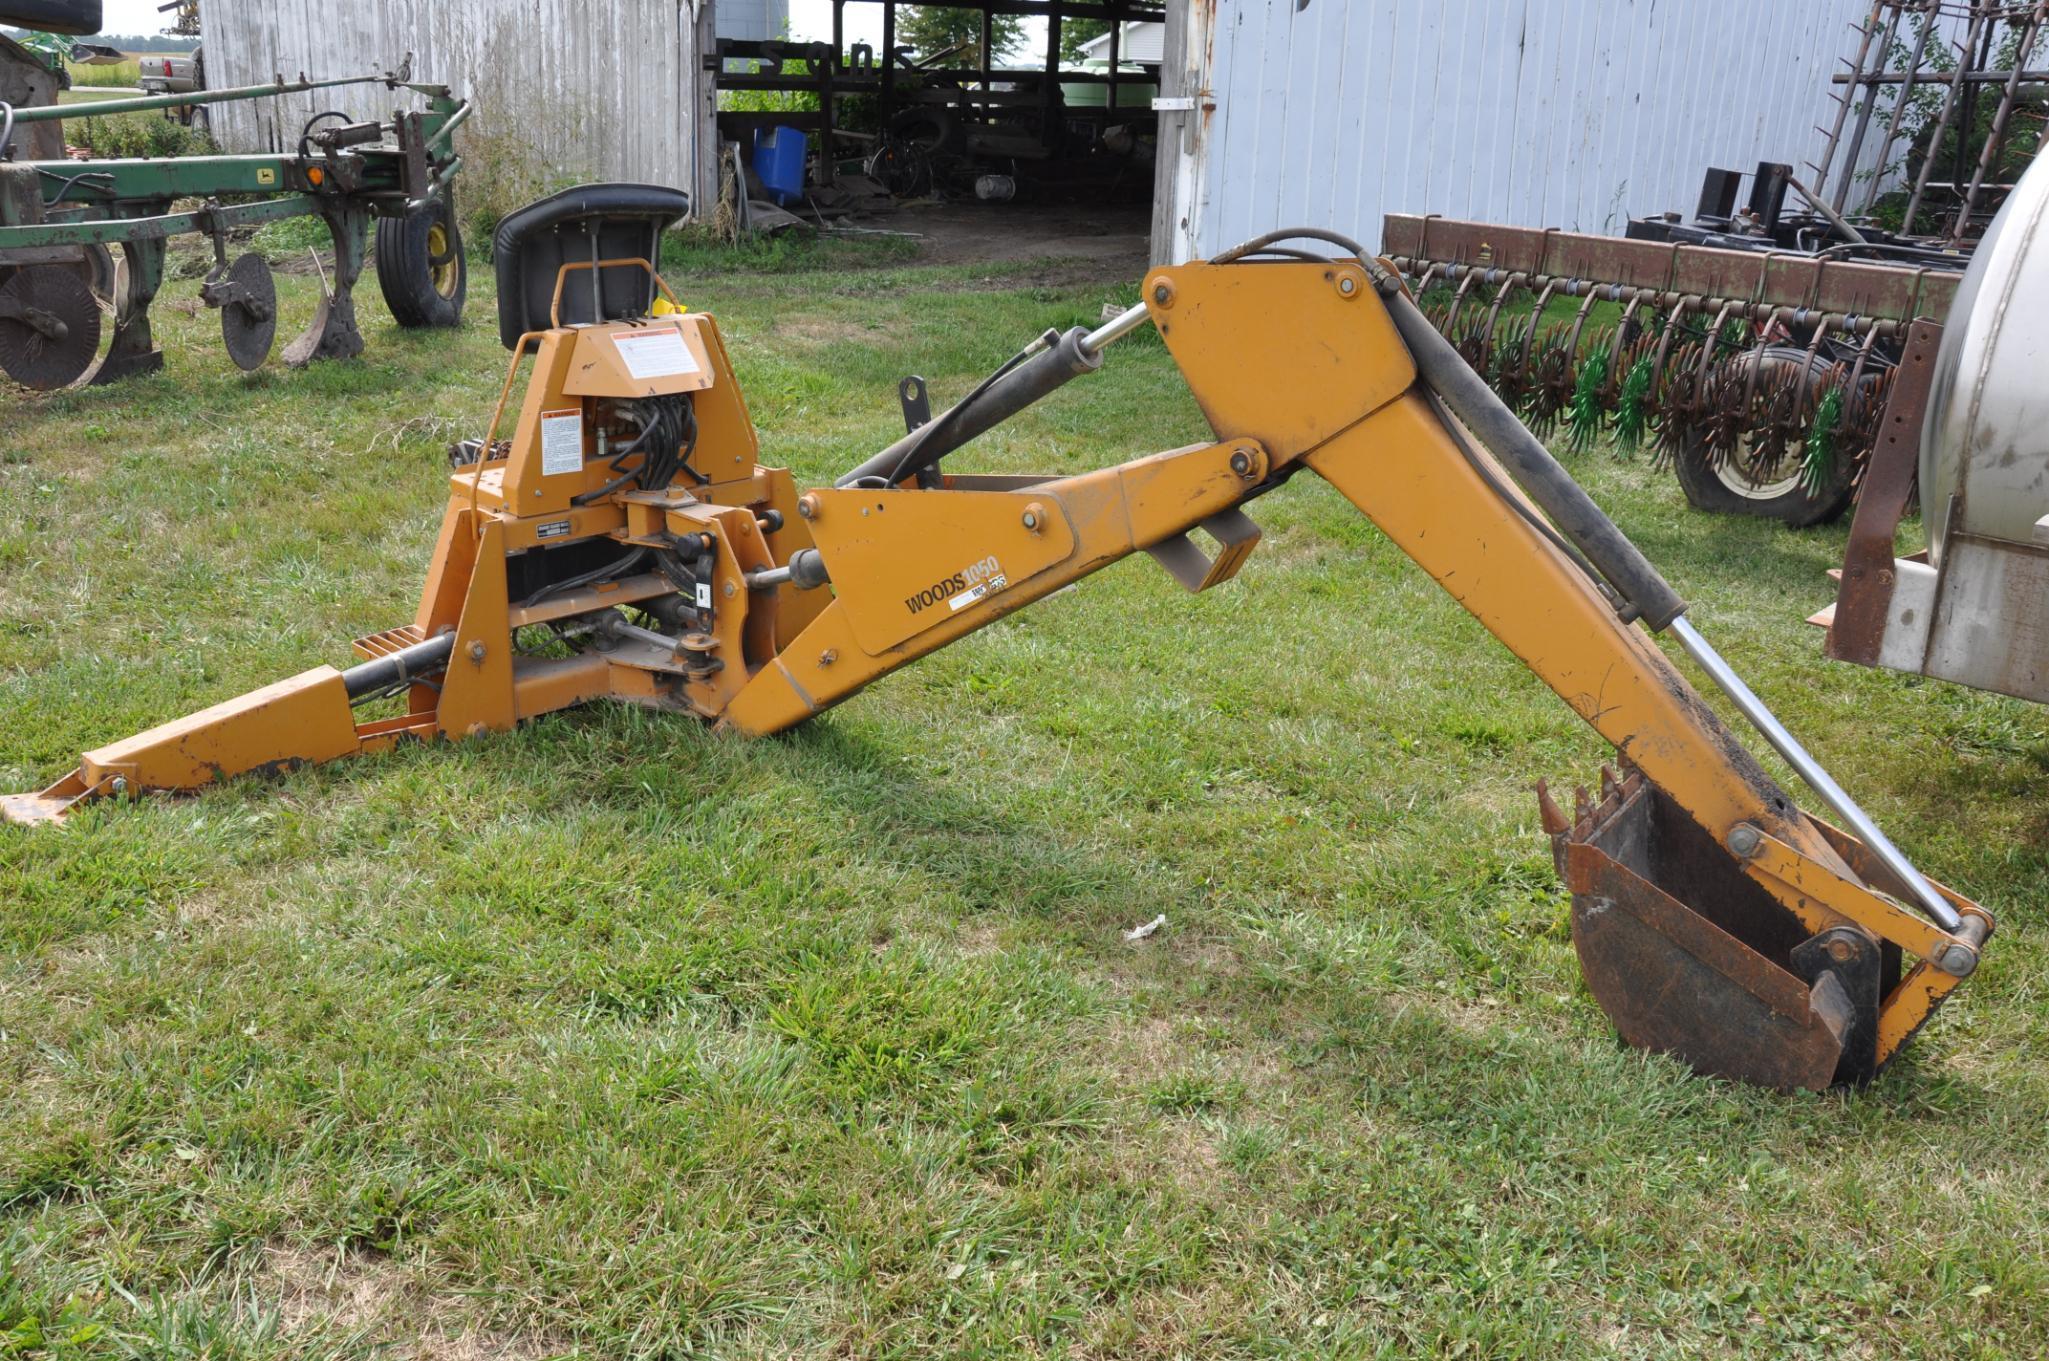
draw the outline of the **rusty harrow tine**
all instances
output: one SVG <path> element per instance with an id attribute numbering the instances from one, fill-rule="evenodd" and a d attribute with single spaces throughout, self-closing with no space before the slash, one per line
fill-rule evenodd
<path id="1" fill-rule="evenodd" d="M 1469 290 L 1478 282 L 1481 276 L 1479 271 L 1469 269 L 1460 283 L 1447 314 L 1443 332 L 1448 338 L 1454 334 L 1459 313 Z"/>
<path id="2" fill-rule="evenodd" d="M 1531 323 L 1528 334 L 1525 338 L 1522 353 L 1522 363 L 1526 371 L 1530 365 L 1532 348 L 1545 307 L 1560 281 L 1554 278 L 1546 281 L 1537 295 L 1531 313 Z"/>
<path id="3" fill-rule="evenodd" d="M 1616 375 L 1627 372 L 1620 367 L 1622 356 L 1636 348 L 1635 313 L 1647 295 L 1639 291 L 1633 294 L 1625 306 L 1617 328 L 1616 340 L 1611 357 L 1611 364 L 1606 387 L 1615 391 L 1619 403 L 1622 380 Z"/>
<path id="4" fill-rule="evenodd" d="M 1723 329 L 1731 311 L 1737 305 L 1732 301 L 1724 302 L 1706 333 L 1695 389 L 1695 401 L 1705 401 L 1709 373 L 1715 362 L 1716 352 L 1723 334 Z"/>
<path id="5" fill-rule="evenodd" d="M 1526 279 L 1526 274 L 1519 271 L 1509 274 L 1496 292 L 1487 317 L 1486 329 L 1491 343 L 1497 327 L 1501 309 L 1509 293 Z"/>
<path id="6" fill-rule="evenodd" d="M 1596 290 L 1590 287 L 1586 292 L 1572 324 L 1570 335 L 1566 348 L 1572 354 L 1578 354 L 1583 329 L 1598 295 Z"/>

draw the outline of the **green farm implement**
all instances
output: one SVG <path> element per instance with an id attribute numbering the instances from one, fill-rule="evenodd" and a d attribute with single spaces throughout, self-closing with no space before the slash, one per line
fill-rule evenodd
<path id="1" fill-rule="evenodd" d="M 0 104 L 0 372 L 27 388 L 43 390 L 105 382 L 162 368 L 163 358 L 153 339 L 148 311 L 164 280 L 168 239 L 193 234 L 210 239 L 214 256 L 200 298 L 218 312 L 228 354 L 245 371 L 264 364 L 278 327 L 279 306 L 269 264 L 255 252 L 230 259 L 230 240 L 247 229 L 296 217 L 318 217 L 328 229 L 333 256 L 311 319 L 283 354 L 288 366 L 354 356 L 364 349 L 351 294 L 374 244 L 378 282 L 396 320 L 407 327 L 451 326 L 459 322 L 467 283 L 464 253 L 452 202 L 452 181 L 461 164 L 451 137 L 471 111 L 444 86 L 411 81 L 410 59 L 396 72 L 336 79 L 300 79 L 237 88 L 19 109 Z M 11 160 L 16 130 L 41 122 L 208 105 L 348 86 L 378 86 L 419 96 L 425 107 L 356 123 L 332 112 L 312 118 L 289 153 L 93 160 Z"/>

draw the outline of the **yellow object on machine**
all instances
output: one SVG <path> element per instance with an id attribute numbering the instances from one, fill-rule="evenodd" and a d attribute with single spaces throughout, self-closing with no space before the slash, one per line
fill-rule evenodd
<path id="1" fill-rule="evenodd" d="M 1139 550 L 1196 592 L 1234 577 L 1260 540 L 1243 507 L 1306 468 L 1332 483 L 1618 749 L 1622 766 L 1568 816 L 1540 789 L 1542 817 L 1573 899 L 1573 935 L 1591 991 L 1630 1043 L 1673 1054 L 1702 1071 L 1785 1089 L 1862 1082 L 1877 1074 L 1976 964 L 1992 918 L 1917 872 L 1694 631 L 1676 594 L 1419 315 L 1390 274 L 1344 238 L 1308 230 L 1263 238 L 1214 261 L 1152 271 L 1140 306 L 1098 330 L 1043 335 L 967 397 L 838 481 L 800 495 L 786 470 L 758 465 L 756 438 L 714 319 L 675 307 L 651 265 L 678 195 L 636 186 L 587 186 L 508 217 L 498 237 L 501 330 L 514 355 L 493 425 L 458 468 L 418 610 L 410 623 L 357 642 L 357 667 L 323 667 L 86 754 L 77 771 L 44 791 L 0 801 L 10 820 L 46 821 L 103 794 L 194 789 L 228 776 L 379 750 L 405 739 L 465 738 L 599 697 L 694 713 L 746 735 L 802 723 L 891 671 Z M 1074 477 L 982 476 L 942 472 L 943 456 L 1070 380 L 1101 366 L 1107 345 L 1147 321 L 1156 326 L 1218 438 Z M 1857 836 L 1802 813 L 1738 743 L 1656 646 L 1650 630 L 1669 630 Z M 401 716 L 356 723 L 355 705 L 402 696 Z M 527 381 L 511 435 L 497 436 L 516 378 Z M 1333 242 L 1344 254 L 1326 260 L 1280 240 Z M 1200 529 L 1221 548 L 1213 558 L 1189 536 Z"/>

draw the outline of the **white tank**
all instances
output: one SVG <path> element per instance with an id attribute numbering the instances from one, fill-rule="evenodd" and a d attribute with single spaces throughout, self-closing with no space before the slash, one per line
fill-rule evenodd
<path id="1" fill-rule="evenodd" d="M 1950 532 L 2040 546 L 2049 535 L 2036 527 L 2049 515 L 2049 158 L 2038 157 L 2005 202 L 1979 246 L 1955 298 L 1940 347 L 1920 451 L 1920 489 L 1931 562 L 1940 566 Z"/>

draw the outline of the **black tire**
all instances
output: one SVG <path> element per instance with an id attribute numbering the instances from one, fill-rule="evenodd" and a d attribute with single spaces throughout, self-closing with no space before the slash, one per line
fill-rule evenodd
<path id="1" fill-rule="evenodd" d="M 407 328 L 453 327 L 459 325 L 466 296 L 466 257 L 460 232 L 446 199 L 436 199 L 404 216 L 380 219 L 376 231 L 376 270 L 381 292 L 396 323 Z"/>
<path id="2" fill-rule="evenodd" d="M 888 136 L 892 139 L 914 145 L 928 157 L 959 152 L 963 138 L 959 120 L 952 110 L 938 106 L 915 106 L 900 111 L 892 117 L 887 129 Z"/>
<path id="3" fill-rule="evenodd" d="M 24 28 L 69 36 L 89 37 L 99 34 L 102 28 L 103 8 L 100 0 L 13 0 L 8 6 L 7 20 Z"/>
<path id="4" fill-rule="evenodd" d="M 1781 468 L 1754 482 L 1745 472 L 1740 455 L 1714 463 L 1703 440 L 1690 434 L 1674 457 L 1674 473 L 1689 503 L 1699 510 L 1774 519 L 1797 529 L 1830 523 L 1840 518 L 1853 503 L 1858 470 L 1857 460 L 1839 456 L 1822 487 L 1812 492 L 1803 484 L 1798 457 L 1783 460 Z M 1766 365 L 1765 377 L 1805 371 L 1805 401 L 1810 409 L 1835 365 L 1830 360 L 1794 346 L 1771 346 L 1742 353 L 1724 361 L 1728 378 L 1741 383 L 1754 365 Z"/>

